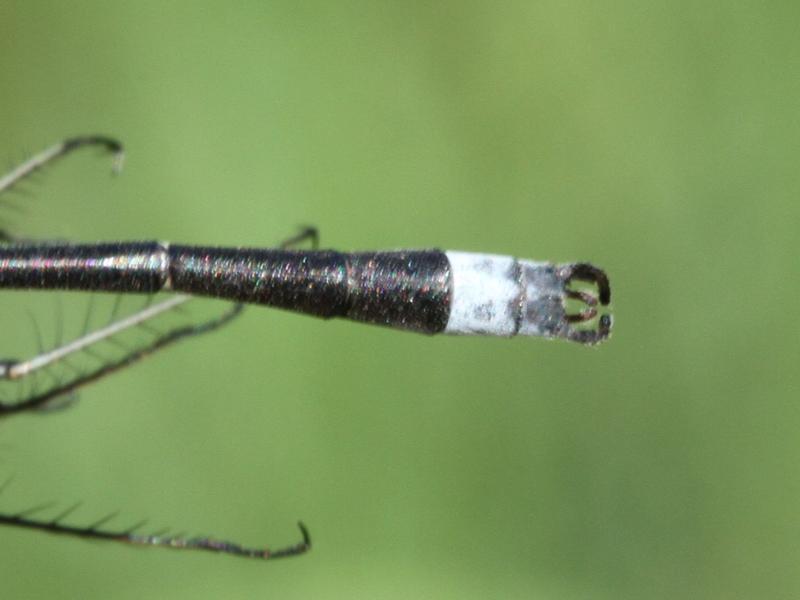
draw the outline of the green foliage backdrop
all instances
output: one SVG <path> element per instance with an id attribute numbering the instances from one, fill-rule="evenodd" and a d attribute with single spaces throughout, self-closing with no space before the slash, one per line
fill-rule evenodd
<path id="1" fill-rule="evenodd" d="M 800 593 L 800 423 L 796 298 L 800 297 L 797 260 L 800 45 L 797 2 L 718 2 L 51 2 L 3 0 L 0 4 L 0 157 L 9 164 L 66 135 L 101 132 L 121 137 L 130 151 L 126 171 L 112 180 L 105 161 L 89 151 L 50 170 L 13 200 L 27 212 L 7 213 L 27 236 L 80 240 L 157 239 L 203 244 L 270 245 L 309 222 L 321 228 L 323 246 L 354 249 L 434 246 L 557 260 L 588 259 L 608 269 L 614 289 L 615 335 L 599 350 L 533 340 L 437 339 L 253 308 L 230 329 L 181 346 L 87 390 L 70 410 L 0 423 L 1 471 L 16 478 L 0 498 L 1 509 L 12 510 L 49 500 L 84 501 L 77 522 L 120 508 L 119 524 L 149 517 L 160 525 L 278 546 L 296 539 L 295 521 L 302 517 L 315 536 L 314 552 L 300 559 L 266 564 L 209 555 L 118 547 L 0 529 L 0 576 L 4 597 L 144 598 L 796 598 Z M 15 356 L 32 335 L 21 293 L 4 293 L 0 303 L 0 355 Z"/>

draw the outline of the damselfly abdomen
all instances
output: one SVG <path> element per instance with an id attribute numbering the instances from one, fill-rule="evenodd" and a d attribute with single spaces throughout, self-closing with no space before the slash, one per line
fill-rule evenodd
<path id="1" fill-rule="evenodd" d="M 132 243 L 12 245 L 0 247 L 0 287 L 100 291 L 120 293 L 152 293 L 168 291 L 278 307 L 326 318 L 335 317 L 431 334 L 527 335 L 566 339 L 590 345 L 605 340 L 610 333 L 610 316 L 602 314 L 595 329 L 576 329 L 574 324 L 595 319 L 598 303 L 604 307 L 610 303 L 610 288 L 605 272 L 587 263 L 557 265 L 502 256 L 432 250 L 344 253 L 338 251 L 193 247 L 155 242 Z M 598 294 L 570 288 L 574 281 L 586 281 L 597 285 Z M 568 298 L 585 303 L 585 309 L 571 315 L 567 311 Z"/>

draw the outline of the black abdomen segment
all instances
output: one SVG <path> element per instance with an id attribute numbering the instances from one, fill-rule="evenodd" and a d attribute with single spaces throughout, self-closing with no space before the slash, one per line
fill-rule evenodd
<path id="1" fill-rule="evenodd" d="M 348 254 L 332 251 L 296 251 L 173 246 L 154 242 L 78 245 L 45 244 L 0 246 L 0 288 L 105 291 L 120 293 L 152 293 L 165 290 L 273 306 L 326 318 L 338 317 L 427 333 L 443 332 L 448 320 L 451 296 L 450 267 L 445 253 L 435 250 L 359 253 Z"/>
<path id="2" fill-rule="evenodd" d="M 326 318 L 338 317 L 432 334 L 443 331 L 448 321 L 451 296 L 450 268 L 445 253 L 436 250 L 359 253 L 346 254 L 334 251 L 303 251 L 202 248 L 183 246 L 170 246 L 170 286 L 177 291 L 278 307 Z"/>
<path id="3" fill-rule="evenodd" d="M 0 288 L 33 289 L 55 289 L 116 292 L 121 293 L 154 293 L 164 288 L 168 277 L 168 255 L 164 246 L 156 242 L 135 243 L 107 243 L 80 245 L 58 244 L 22 244 L 0 245 Z"/>

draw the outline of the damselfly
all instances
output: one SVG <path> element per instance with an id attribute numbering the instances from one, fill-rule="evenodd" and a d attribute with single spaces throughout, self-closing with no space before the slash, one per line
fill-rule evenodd
<path id="1" fill-rule="evenodd" d="M 244 304 L 263 304 L 326 318 L 337 317 L 427 334 L 486 335 L 511 337 L 517 335 L 559 338 L 591 346 L 610 336 L 611 316 L 600 309 L 610 304 L 610 285 L 604 271 L 588 263 L 552 264 L 496 255 L 435 250 L 408 250 L 348 253 L 316 249 L 316 231 L 310 228 L 272 249 L 198 247 L 158 242 L 118 242 L 83 244 L 20 241 L 3 231 L 0 249 L 0 289 L 70 290 L 149 295 L 166 291 L 181 294 L 149 305 L 128 316 L 26 360 L 0 361 L 0 380 L 24 380 L 80 353 L 90 353 L 97 344 L 133 328 L 142 327 L 160 315 L 174 310 L 196 295 L 231 300 L 231 309 L 209 320 L 158 332 L 149 343 L 130 350 L 112 360 L 100 357 L 99 363 L 40 389 L 32 387 L 13 400 L 0 400 L 0 417 L 43 409 L 60 398 L 177 341 L 217 329 L 239 315 Z M 74 507 L 51 519 L 36 519 L 30 511 L 0 515 L 0 524 L 84 537 L 154 546 L 201 549 L 251 557 L 272 558 L 301 554 L 310 548 L 310 537 L 301 523 L 302 542 L 274 551 L 211 539 L 136 533 L 138 526 L 116 531 L 104 528 L 106 518 L 84 528 L 63 523 Z M 72 138 L 41 152 L 0 179 L 0 193 L 8 190 L 34 172 L 82 146 L 100 146 L 113 154 L 115 170 L 121 167 L 123 152 L 120 142 L 102 135 Z M 312 250 L 296 249 L 299 243 L 312 240 Z"/>

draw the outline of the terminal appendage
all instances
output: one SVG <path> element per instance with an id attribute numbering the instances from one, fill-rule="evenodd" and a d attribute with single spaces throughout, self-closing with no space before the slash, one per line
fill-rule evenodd
<path id="1" fill-rule="evenodd" d="M 604 271 L 588 263 L 579 263 L 562 266 L 566 297 L 575 300 L 581 301 L 588 307 L 578 313 L 564 315 L 568 323 L 579 323 L 589 321 L 595 318 L 598 313 L 598 303 L 602 306 L 608 306 L 610 302 L 611 292 L 608 278 Z M 611 328 L 611 316 L 603 313 L 600 318 L 596 329 L 582 330 L 568 329 L 566 337 L 570 340 L 585 344 L 595 344 L 605 340 L 609 337 Z M 597 294 L 590 291 L 580 290 L 575 290 L 567 288 L 574 281 L 581 281 L 596 285 Z"/>

